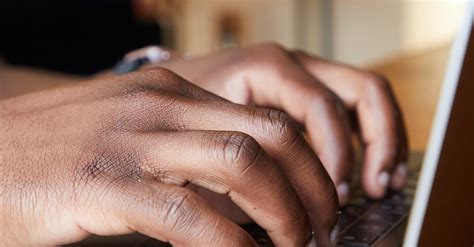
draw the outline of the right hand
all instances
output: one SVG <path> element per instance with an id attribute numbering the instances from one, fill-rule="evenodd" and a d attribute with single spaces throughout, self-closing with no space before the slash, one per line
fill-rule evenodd
<path id="1" fill-rule="evenodd" d="M 363 156 L 359 182 L 366 194 L 375 199 L 384 197 L 388 189 L 400 190 L 406 182 L 408 147 L 408 141 L 400 108 L 392 91 L 389 82 L 381 76 L 374 73 L 331 61 L 299 51 L 294 51 L 273 43 L 264 43 L 248 47 L 238 47 L 221 50 L 217 52 L 192 58 L 178 59 L 179 55 L 168 50 L 170 61 L 156 63 L 148 66 L 159 66 L 168 68 L 201 87 L 235 103 L 262 106 L 285 111 L 306 129 L 308 135 L 308 139 L 338 188 L 340 202 L 342 206 L 350 200 L 350 186 L 356 164 L 353 134 L 358 137 Z M 128 56 L 140 56 L 151 53 L 150 47 L 131 52 Z"/>
<path id="2" fill-rule="evenodd" d="M 294 122 L 284 113 L 263 108 L 234 104 L 195 86 L 167 70 L 153 69 L 118 77 L 111 77 L 0 101 L 0 218 L 0 238 L 8 245 L 57 245 L 79 241 L 90 234 L 113 235 L 137 232 L 180 246 L 250 246 L 255 244 L 251 237 L 234 223 L 211 207 L 202 197 L 185 186 L 190 183 L 230 197 L 248 216 L 267 231 L 276 246 L 303 246 L 309 243 L 313 231 L 320 247 L 329 245 L 329 236 L 336 222 L 337 196 L 333 183 L 318 159 L 297 129 Z M 309 222 L 310 218 L 318 221 Z"/>

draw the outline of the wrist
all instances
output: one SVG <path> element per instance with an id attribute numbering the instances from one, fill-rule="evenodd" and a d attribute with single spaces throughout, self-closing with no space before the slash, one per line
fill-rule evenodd
<path id="1" fill-rule="evenodd" d="M 54 87 L 68 84 L 83 79 L 83 77 L 43 70 L 27 67 L 12 66 L 6 65 L 0 65 L 0 99 L 12 97 L 14 96 L 47 89 Z"/>

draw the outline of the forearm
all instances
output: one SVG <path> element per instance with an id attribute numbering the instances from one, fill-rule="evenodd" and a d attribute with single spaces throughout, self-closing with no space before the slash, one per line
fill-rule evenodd
<path id="1" fill-rule="evenodd" d="M 29 67 L 13 66 L 5 64 L 0 64 L 0 99 L 6 98 L 30 92 L 37 91 L 53 87 L 59 85 L 73 82 L 84 78 L 84 77 L 37 69 Z"/>

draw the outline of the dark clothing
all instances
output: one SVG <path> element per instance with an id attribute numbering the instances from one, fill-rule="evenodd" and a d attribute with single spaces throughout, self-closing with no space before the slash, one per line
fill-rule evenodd
<path id="1" fill-rule="evenodd" d="M 123 0 L 0 0 L 0 56 L 10 63 L 16 65 L 24 65 L 76 74 L 90 74 L 111 67 L 128 51 L 152 44 L 158 44 L 160 40 L 159 28 L 157 24 L 145 24 L 136 20 L 132 12 L 131 1 Z"/>

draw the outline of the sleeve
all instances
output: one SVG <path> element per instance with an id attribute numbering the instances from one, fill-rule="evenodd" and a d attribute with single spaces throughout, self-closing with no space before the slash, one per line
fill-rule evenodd
<path id="1" fill-rule="evenodd" d="M 22 65 L 68 73 L 85 75 L 95 73 L 113 66 L 126 52 L 151 44 L 158 44 L 160 40 L 160 32 L 159 25 L 155 23 L 149 24 L 142 23 L 136 19 L 132 9 L 132 0 L 0 0 L 0 54 L 8 62 L 15 65 Z"/>

